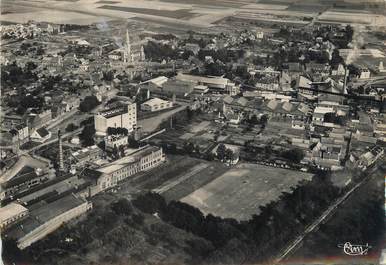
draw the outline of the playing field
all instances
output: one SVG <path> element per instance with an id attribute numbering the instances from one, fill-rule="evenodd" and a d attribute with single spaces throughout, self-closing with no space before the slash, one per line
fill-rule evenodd
<path id="1" fill-rule="evenodd" d="M 249 220 L 253 214 L 259 214 L 259 207 L 267 204 L 271 201 L 276 201 L 283 192 L 291 192 L 291 187 L 295 187 L 303 180 L 310 180 L 313 176 L 307 173 L 279 168 L 270 167 L 254 164 L 240 164 L 229 170 L 216 179 L 185 197 L 181 199 L 181 201 L 197 207 L 205 214 L 210 214 L 227 218 L 234 218 L 238 220 Z"/>

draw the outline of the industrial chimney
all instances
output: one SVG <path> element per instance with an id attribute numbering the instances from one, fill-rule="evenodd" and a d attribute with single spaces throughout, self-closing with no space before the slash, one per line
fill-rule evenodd
<path id="1" fill-rule="evenodd" d="M 58 130 L 58 134 L 59 150 L 59 171 L 64 171 L 63 153 L 62 143 L 62 139 L 61 136 L 62 138 L 61 132 L 62 131 Z"/>
<path id="2" fill-rule="evenodd" d="M 346 94 L 347 94 L 347 81 L 348 71 L 346 63 L 344 66 L 344 74 L 343 89 L 343 93 Z"/>

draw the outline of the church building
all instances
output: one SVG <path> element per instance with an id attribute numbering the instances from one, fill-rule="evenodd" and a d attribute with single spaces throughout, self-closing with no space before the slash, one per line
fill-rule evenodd
<path id="1" fill-rule="evenodd" d="M 129 35 L 128 30 L 126 30 L 126 38 L 124 46 L 118 49 L 114 50 L 109 53 L 109 58 L 116 61 L 121 61 L 125 63 L 131 63 L 143 61 L 145 60 L 145 55 L 143 45 L 140 43 L 131 43 Z"/>

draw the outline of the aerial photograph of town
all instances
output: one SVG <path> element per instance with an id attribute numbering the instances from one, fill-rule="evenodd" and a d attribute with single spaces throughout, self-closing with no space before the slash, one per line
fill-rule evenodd
<path id="1" fill-rule="evenodd" d="M 1 70 L 0 111 L 0 199 L 1 265 L 322 265 L 386 265 L 386 0 L 0 0 L 0 66 Z"/>

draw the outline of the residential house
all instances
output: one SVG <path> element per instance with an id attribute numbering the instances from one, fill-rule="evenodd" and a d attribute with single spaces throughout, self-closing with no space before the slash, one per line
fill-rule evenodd
<path id="1" fill-rule="evenodd" d="M 15 143 L 19 143 L 20 145 L 28 141 L 29 139 L 29 129 L 27 125 L 23 124 L 18 124 L 20 125 L 16 125 L 12 130 L 11 128 L 10 132 L 12 136 L 12 142 Z"/>
<path id="2" fill-rule="evenodd" d="M 371 150 L 365 153 L 359 157 L 358 163 L 358 167 L 364 170 L 371 166 L 372 165 L 384 154 L 384 150 L 382 147 L 378 146 L 374 146 Z"/>
<path id="3" fill-rule="evenodd" d="M 31 140 L 34 141 L 43 143 L 44 142 L 51 138 L 51 132 L 49 132 L 46 128 L 42 127 L 32 132 L 31 136 Z"/>

